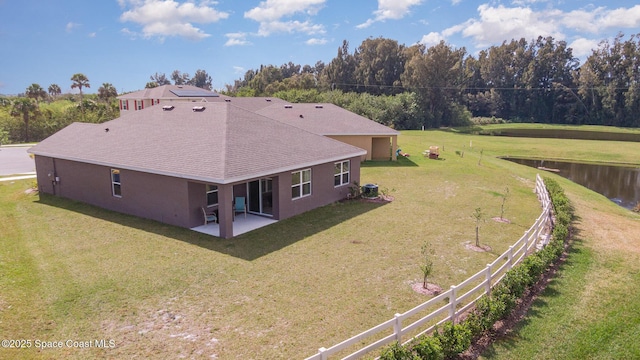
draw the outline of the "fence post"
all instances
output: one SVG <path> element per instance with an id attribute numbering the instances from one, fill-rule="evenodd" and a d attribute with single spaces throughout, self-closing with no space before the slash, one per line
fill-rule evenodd
<path id="1" fill-rule="evenodd" d="M 486 279 L 485 292 L 486 296 L 489 296 L 491 291 L 491 285 L 492 277 L 491 268 L 491 264 L 487 264 L 486 271 Z"/>
<path id="2" fill-rule="evenodd" d="M 452 323 L 455 323 L 456 317 L 456 308 L 457 304 L 456 293 L 456 287 L 455 285 L 451 285 L 450 290 L 450 294 L 451 292 L 449 303 L 450 303 L 449 316 Z"/>
<path id="3" fill-rule="evenodd" d="M 509 271 L 513 266 L 513 245 L 510 245 L 508 249 L 508 261 L 509 265 L 508 267 Z"/>
<path id="4" fill-rule="evenodd" d="M 400 344 L 402 343 L 401 341 L 402 333 L 401 314 L 397 313 L 394 315 L 395 317 L 394 329 L 396 341 Z"/>
<path id="5" fill-rule="evenodd" d="M 320 355 L 320 360 L 326 360 L 328 359 L 328 355 L 326 353 L 327 348 L 321 347 L 318 351 Z"/>

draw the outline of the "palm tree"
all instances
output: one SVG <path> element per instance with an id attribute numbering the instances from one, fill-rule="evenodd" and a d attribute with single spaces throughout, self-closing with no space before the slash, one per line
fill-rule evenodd
<path id="1" fill-rule="evenodd" d="M 90 87 L 89 80 L 84 74 L 80 73 L 75 73 L 71 78 L 72 83 L 71 88 L 77 88 L 79 89 L 80 97 L 80 101 L 81 111 L 83 115 L 83 119 L 84 117 L 83 96 L 82 89 L 83 87 L 88 88 Z"/>
<path id="2" fill-rule="evenodd" d="M 34 98 L 37 104 L 39 98 L 45 98 L 47 94 L 45 91 L 39 84 L 34 83 L 27 88 L 25 93 L 28 98 Z"/>
<path id="3" fill-rule="evenodd" d="M 11 112 L 11 116 L 18 116 L 22 115 L 23 120 L 25 124 L 25 141 L 29 143 L 29 123 L 30 115 L 32 114 L 37 115 L 39 107 L 31 98 L 19 98 L 13 102 Z"/>
<path id="4" fill-rule="evenodd" d="M 118 94 L 116 88 L 110 83 L 103 83 L 101 87 L 98 90 L 98 98 L 108 103 L 111 98 L 115 98 Z"/>
<path id="5" fill-rule="evenodd" d="M 78 88 L 79 90 L 81 102 L 82 104 L 83 97 L 82 88 L 90 88 L 89 80 L 84 74 L 80 73 L 75 73 L 71 78 L 72 83 L 71 88 Z"/>
<path id="6" fill-rule="evenodd" d="M 48 88 L 48 92 L 51 97 L 54 98 L 57 96 L 61 94 L 61 90 L 59 86 L 56 84 L 51 84 Z"/>

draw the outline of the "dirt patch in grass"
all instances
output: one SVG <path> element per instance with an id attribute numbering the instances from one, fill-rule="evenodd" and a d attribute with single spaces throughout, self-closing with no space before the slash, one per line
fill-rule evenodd
<path id="1" fill-rule="evenodd" d="M 431 295 L 435 296 L 440 294 L 442 292 L 442 288 L 436 284 L 428 283 L 426 288 L 424 287 L 422 282 L 417 282 L 412 284 L 412 288 L 415 292 L 426 295 Z"/>
<path id="2" fill-rule="evenodd" d="M 496 222 L 508 224 L 512 223 L 511 222 L 511 221 L 507 219 L 499 217 L 493 217 L 492 220 Z"/>
<path id="3" fill-rule="evenodd" d="M 492 248 L 491 247 L 487 245 L 483 245 L 477 246 L 474 244 L 470 243 L 466 243 L 465 246 L 466 249 L 471 250 L 477 252 L 488 252 L 492 251 Z"/>

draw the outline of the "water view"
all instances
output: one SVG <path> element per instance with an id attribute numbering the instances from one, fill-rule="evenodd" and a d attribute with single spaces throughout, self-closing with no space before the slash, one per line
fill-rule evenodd
<path id="1" fill-rule="evenodd" d="M 634 208 L 640 201 L 640 167 L 630 167 L 607 165 L 578 163 L 542 160 L 506 158 L 506 160 L 556 173 L 563 177 L 599 193 L 605 196 L 619 205 L 628 209 Z"/>

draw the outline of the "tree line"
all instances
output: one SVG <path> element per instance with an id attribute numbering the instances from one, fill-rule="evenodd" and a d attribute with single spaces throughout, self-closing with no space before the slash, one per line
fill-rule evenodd
<path id="1" fill-rule="evenodd" d="M 632 127 L 640 127 L 640 35 L 633 35 L 625 40 L 622 33 L 611 41 L 603 40 L 582 65 L 565 41 L 557 41 L 551 37 L 539 37 L 533 40 L 512 40 L 479 52 L 477 56 L 469 55 L 465 48 L 456 48 L 444 42 L 428 48 L 422 45 L 405 46 L 392 39 L 380 38 L 367 38 L 351 53 L 347 40 L 338 48 L 337 55 L 327 64 L 318 61 L 314 66 L 289 63 L 280 66 L 262 65 L 259 69 L 246 71 L 244 77 L 227 86 L 224 92 L 229 95 L 242 96 L 278 96 L 290 101 L 329 101 L 398 129 L 414 129 L 422 127 L 459 126 L 468 124 L 471 117 L 497 118 L 515 122 L 533 122 L 563 124 L 595 124 Z M 398 117 L 398 107 L 406 112 Z"/>

